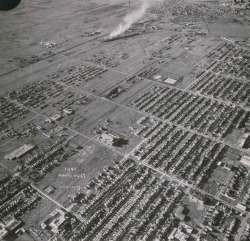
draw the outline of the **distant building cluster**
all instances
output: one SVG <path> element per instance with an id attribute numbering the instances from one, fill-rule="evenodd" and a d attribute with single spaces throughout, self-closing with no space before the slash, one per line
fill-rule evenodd
<path id="1" fill-rule="evenodd" d="M 1 192 L 0 201 L 0 239 L 8 238 L 17 236 L 25 231 L 23 228 L 24 224 L 22 218 L 26 213 L 35 208 L 37 203 L 42 199 L 35 190 L 27 183 L 23 182 L 20 178 L 16 177 L 11 177 L 5 173 L 5 175 L 1 175 L 0 186 L 0 194 Z"/>

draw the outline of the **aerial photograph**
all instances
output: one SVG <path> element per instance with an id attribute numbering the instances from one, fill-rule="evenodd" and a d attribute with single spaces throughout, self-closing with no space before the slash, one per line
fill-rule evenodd
<path id="1" fill-rule="evenodd" d="M 250 241 L 250 0 L 0 0 L 0 241 Z"/>

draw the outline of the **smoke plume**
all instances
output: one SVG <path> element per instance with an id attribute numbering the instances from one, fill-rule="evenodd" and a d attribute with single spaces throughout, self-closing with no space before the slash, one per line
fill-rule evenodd
<path id="1" fill-rule="evenodd" d="M 150 1 L 154 1 L 152 0 L 141 0 L 141 4 L 140 7 L 132 12 L 125 16 L 123 20 L 114 31 L 113 30 L 109 36 L 111 39 L 116 37 L 120 35 L 130 28 L 132 24 L 140 20 L 144 15 L 146 11 L 150 6 Z"/>

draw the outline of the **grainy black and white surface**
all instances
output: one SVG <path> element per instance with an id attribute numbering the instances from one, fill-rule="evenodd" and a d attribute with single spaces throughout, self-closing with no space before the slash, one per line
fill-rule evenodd
<path id="1" fill-rule="evenodd" d="M 151 1 L 143 0 L 23 0 L 15 10 L 0 13 L 0 241 L 35 241 L 162 241 L 210 241 L 245 241 L 250 240 L 250 4 L 248 0 L 164 0 Z"/>

